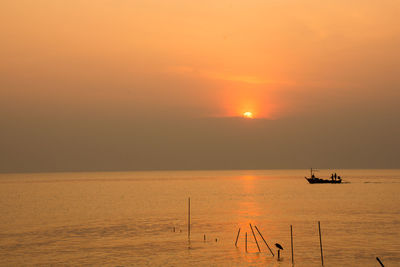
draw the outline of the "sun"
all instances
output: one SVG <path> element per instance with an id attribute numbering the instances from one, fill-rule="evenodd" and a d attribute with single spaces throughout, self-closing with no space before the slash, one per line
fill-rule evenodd
<path id="1" fill-rule="evenodd" d="M 253 113 L 248 111 L 246 112 L 244 112 L 243 115 L 244 118 L 252 119 L 253 117 Z"/>

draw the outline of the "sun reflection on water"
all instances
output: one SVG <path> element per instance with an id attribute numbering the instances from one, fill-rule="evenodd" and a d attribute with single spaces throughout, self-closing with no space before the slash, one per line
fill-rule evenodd
<path id="1" fill-rule="evenodd" d="M 250 264 L 259 261 L 258 245 L 263 252 L 267 253 L 267 248 L 258 230 L 259 230 L 264 237 L 268 242 L 269 237 L 273 228 L 267 222 L 265 217 L 270 210 L 261 197 L 260 199 L 259 184 L 260 180 L 256 176 L 250 175 L 244 175 L 239 178 L 242 186 L 242 197 L 238 203 L 237 214 L 237 227 L 241 229 L 240 236 L 238 242 L 243 250 L 245 246 L 245 236 L 247 232 L 247 248 L 248 252 L 244 254 L 243 259 Z M 272 242 L 269 242 L 269 246 L 273 249 Z M 258 246 L 255 240 L 254 236 L 257 238 Z M 268 233 L 263 231 L 268 228 Z M 250 224 L 251 224 L 253 229 L 251 229 Z"/>
<path id="2" fill-rule="evenodd" d="M 239 202 L 238 213 L 240 221 L 243 221 L 244 223 L 248 223 L 248 221 L 260 216 L 261 212 L 259 205 L 255 198 L 256 192 L 256 185 L 257 177 L 250 175 L 245 175 L 241 177 L 241 181 L 243 190 L 243 197 L 241 202 Z"/>

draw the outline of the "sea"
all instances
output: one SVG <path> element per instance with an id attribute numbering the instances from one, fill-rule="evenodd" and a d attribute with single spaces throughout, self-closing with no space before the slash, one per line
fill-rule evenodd
<path id="1" fill-rule="evenodd" d="M 310 170 L 184 171 L 108 172 L 44 173 L 0 174 L 0 266 L 271 266 L 298 266 L 308 267 L 323 266 L 380 266 L 376 258 L 380 259 L 385 266 L 400 266 L 400 170 L 319 170 L 316 175 L 327 179 L 334 171 L 343 178 L 343 184 L 308 184 L 304 177 L 309 176 Z M 282 246 L 278 260 L 276 242 Z"/>

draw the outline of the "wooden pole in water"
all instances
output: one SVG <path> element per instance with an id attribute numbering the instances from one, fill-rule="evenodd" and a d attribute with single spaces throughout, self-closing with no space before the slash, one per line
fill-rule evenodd
<path id="1" fill-rule="evenodd" d="M 379 263 L 380 263 L 381 267 L 384 267 L 383 263 L 381 261 L 377 256 L 376 258 Z"/>
<path id="2" fill-rule="evenodd" d="M 240 232 L 241 228 L 239 228 L 236 239 L 235 244 L 236 248 L 237 246 L 237 244 Z"/>
<path id="3" fill-rule="evenodd" d="M 246 254 L 248 252 L 247 247 L 247 231 L 245 234 L 245 248 Z"/>
<path id="4" fill-rule="evenodd" d="M 292 225 L 290 225 L 291 241 L 291 249 L 292 261 L 292 265 L 294 265 L 294 255 L 293 240 L 293 234 Z"/>
<path id="5" fill-rule="evenodd" d="M 256 243 L 257 247 L 259 251 L 260 253 L 261 251 L 259 245 L 254 232 L 252 227 L 251 223 L 249 223 L 252 233 Z"/>
<path id="6" fill-rule="evenodd" d="M 323 253 L 322 241 L 321 234 L 320 221 L 318 221 L 319 237 L 320 241 L 320 245 L 321 259 L 322 266 L 324 266 Z"/>
<path id="7" fill-rule="evenodd" d="M 259 233 L 267 247 L 268 247 L 269 250 L 272 255 L 273 257 L 274 255 L 274 254 L 269 246 L 265 240 L 263 236 L 257 227 L 256 225 L 255 227 L 256 229 L 258 233 Z"/>
<path id="8" fill-rule="evenodd" d="M 191 231 L 190 226 L 190 196 L 188 199 L 188 238 L 190 241 L 190 229 Z"/>

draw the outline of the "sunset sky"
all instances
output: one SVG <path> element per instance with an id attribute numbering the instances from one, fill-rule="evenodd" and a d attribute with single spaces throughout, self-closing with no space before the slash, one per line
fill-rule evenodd
<path id="1" fill-rule="evenodd" d="M 0 8 L 0 172 L 77 171 L 183 169 L 253 169 L 276 168 L 400 168 L 398 157 L 400 149 L 400 2 L 391 0 L 368 1 L 224 0 L 217 1 L 157 0 L 136 1 L 120 0 L 70 0 L 1 0 Z M 243 118 L 243 112 L 252 112 L 254 119 Z"/>

